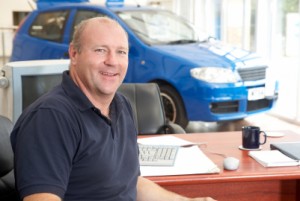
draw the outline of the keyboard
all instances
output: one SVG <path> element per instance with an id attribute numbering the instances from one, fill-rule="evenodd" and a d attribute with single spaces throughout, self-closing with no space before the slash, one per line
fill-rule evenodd
<path id="1" fill-rule="evenodd" d="M 139 144 L 139 157 L 140 165 L 143 166 L 173 166 L 179 149 L 179 146 L 159 145 L 147 145 Z"/>

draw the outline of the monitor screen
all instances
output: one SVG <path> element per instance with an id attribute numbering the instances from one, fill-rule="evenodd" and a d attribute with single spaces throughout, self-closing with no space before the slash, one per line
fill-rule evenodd
<path id="1" fill-rule="evenodd" d="M 69 60 L 36 60 L 34 61 L 23 61 L 7 63 L 1 70 L 0 78 L 7 79 L 8 85 L 0 85 L 0 115 L 6 116 L 7 118 L 11 119 L 14 124 L 24 109 L 33 102 L 39 97 L 47 92 L 60 83 L 62 78 L 62 72 L 68 69 L 69 65 Z"/>
<path id="2" fill-rule="evenodd" d="M 53 74 L 49 75 L 37 75 L 39 76 L 34 75 L 22 76 L 22 111 L 39 97 L 47 92 L 55 86 L 59 84 L 60 83 L 62 79 L 62 75 L 60 74 Z"/>

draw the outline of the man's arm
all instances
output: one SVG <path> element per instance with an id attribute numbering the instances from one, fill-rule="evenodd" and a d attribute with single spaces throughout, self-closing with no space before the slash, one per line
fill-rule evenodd
<path id="1" fill-rule="evenodd" d="M 23 200 L 24 201 L 62 201 L 61 198 L 54 194 L 48 193 L 36 193 L 38 194 L 33 194 L 25 197 Z"/>
<path id="2" fill-rule="evenodd" d="M 147 179 L 140 176 L 138 179 L 137 188 L 137 201 L 162 201 L 160 200 L 169 201 L 215 201 L 214 199 L 210 198 L 187 198 L 172 192 L 166 190 L 161 187 L 153 182 Z"/>

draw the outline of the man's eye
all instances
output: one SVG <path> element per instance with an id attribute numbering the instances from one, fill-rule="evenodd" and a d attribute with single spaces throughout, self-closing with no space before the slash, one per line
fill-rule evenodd
<path id="1" fill-rule="evenodd" d="M 125 51 L 120 50 L 119 52 L 118 50 L 118 53 L 123 55 L 127 55 L 128 53 L 129 52 Z"/>
<path id="2" fill-rule="evenodd" d="M 95 52 L 105 53 L 107 51 L 104 49 L 96 49 Z"/>

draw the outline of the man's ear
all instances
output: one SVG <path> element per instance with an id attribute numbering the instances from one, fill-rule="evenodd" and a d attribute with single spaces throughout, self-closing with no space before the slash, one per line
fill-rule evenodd
<path id="1" fill-rule="evenodd" d="M 68 49 L 70 61 L 73 65 L 75 61 L 76 63 L 76 57 L 78 53 L 74 47 L 75 46 L 71 43 L 69 46 L 69 51 Z"/>

